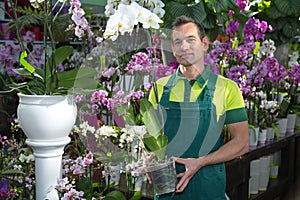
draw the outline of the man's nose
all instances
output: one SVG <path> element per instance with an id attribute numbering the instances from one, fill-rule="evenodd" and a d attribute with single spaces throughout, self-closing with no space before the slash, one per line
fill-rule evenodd
<path id="1" fill-rule="evenodd" d="M 184 50 L 189 48 L 189 43 L 187 41 L 183 40 L 181 44 L 181 49 L 183 49 Z"/>

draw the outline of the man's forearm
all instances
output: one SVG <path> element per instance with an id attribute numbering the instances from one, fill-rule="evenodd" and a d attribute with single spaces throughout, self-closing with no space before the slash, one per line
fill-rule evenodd
<path id="1" fill-rule="evenodd" d="M 246 122 L 240 122 L 231 126 L 229 130 L 231 134 L 232 138 L 232 139 L 225 144 L 216 151 L 209 154 L 203 157 L 202 161 L 204 165 L 208 165 L 225 162 L 231 160 L 240 156 L 248 152 L 249 150 L 249 140 L 248 123 Z"/>

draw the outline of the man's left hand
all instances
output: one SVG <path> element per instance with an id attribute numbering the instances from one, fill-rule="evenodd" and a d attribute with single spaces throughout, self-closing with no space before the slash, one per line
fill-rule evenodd
<path id="1" fill-rule="evenodd" d="M 177 163 L 185 165 L 185 167 L 186 171 L 182 173 L 177 174 L 177 178 L 178 176 L 180 179 L 180 180 L 176 186 L 176 192 L 183 192 L 190 180 L 197 171 L 202 167 L 201 162 L 201 158 L 180 158 L 176 158 L 175 160 Z"/>

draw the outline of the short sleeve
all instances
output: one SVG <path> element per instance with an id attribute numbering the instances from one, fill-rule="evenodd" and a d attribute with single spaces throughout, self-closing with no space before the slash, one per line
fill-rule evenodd
<path id="1" fill-rule="evenodd" d="M 227 79 L 226 90 L 226 116 L 225 123 L 228 124 L 244 121 L 247 121 L 248 119 L 247 112 L 246 112 L 244 100 L 241 92 L 239 88 L 235 82 L 229 79 Z"/>

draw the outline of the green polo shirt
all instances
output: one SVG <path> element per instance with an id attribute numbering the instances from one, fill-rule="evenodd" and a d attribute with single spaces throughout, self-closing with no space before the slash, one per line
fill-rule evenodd
<path id="1" fill-rule="evenodd" d="M 226 115 L 225 124 L 229 124 L 248 120 L 243 97 L 239 88 L 235 82 L 231 80 L 220 75 L 218 76 L 215 87 L 214 96 L 212 100 L 213 103 L 216 107 L 217 116 Z M 195 102 L 207 84 L 210 76 L 213 73 L 207 65 L 205 71 L 198 77 L 194 80 L 189 81 L 184 77 L 182 75 L 179 69 L 179 67 L 175 74 L 175 77 L 169 100 L 175 102 L 185 102 L 183 101 Z M 167 83 L 171 75 L 159 79 L 156 83 L 158 97 L 159 101 L 163 92 L 164 87 Z M 153 88 L 150 92 L 149 100 L 155 107 L 157 106 L 155 94 Z"/>

